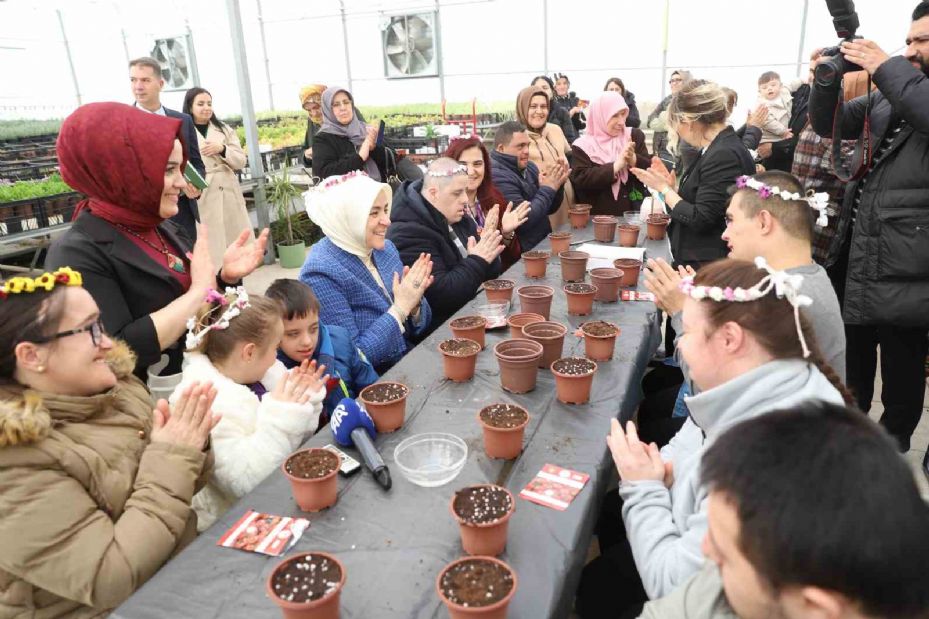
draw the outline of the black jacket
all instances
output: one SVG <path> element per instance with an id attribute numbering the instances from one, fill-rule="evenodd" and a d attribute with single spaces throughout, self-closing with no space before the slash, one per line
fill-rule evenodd
<path id="1" fill-rule="evenodd" d="M 320 178 L 342 175 L 352 171 L 365 169 L 365 161 L 357 154 L 357 150 L 353 143 L 348 138 L 320 131 L 315 134 L 313 145 L 313 174 Z M 381 175 L 381 182 L 386 182 L 388 177 L 388 155 L 384 146 L 376 146 L 370 151 L 369 155 L 376 164 Z"/>
<path id="2" fill-rule="evenodd" d="M 433 263 L 433 284 L 427 289 L 425 296 L 432 310 L 432 328 L 439 326 L 476 295 L 480 286 L 484 281 L 497 277 L 500 272 L 500 258 L 490 263 L 474 255 L 462 256 L 451 235 L 446 218 L 421 195 L 423 181 L 415 181 L 404 181 L 394 195 L 387 237 L 396 247 L 404 265 L 410 266 L 419 258 L 420 253 L 430 253 Z M 475 222 L 466 214 L 460 222 L 452 225 L 452 229 L 463 247 L 467 249 L 468 237 L 479 238 Z"/>
<path id="3" fill-rule="evenodd" d="M 512 201 L 515 206 L 524 201 L 529 201 L 531 205 L 528 220 L 516 229 L 522 251 L 529 251 L 552 231 L 548 216 L 557 211 L 563 200 L 563 185 L 557 192 L 550 188 L 539 184 L 539 169 L 532 161 L 528 162 L 526 169 L 519 171 L 516 157 L 493 150 L 490 155 L 494 183 L 507 201 Z"/>
<path id="4" fill-rule="evenodd" d="M 668 229 L 673 257 L 677 264 L 699 265 L 727 256 L 727 247 L 720 237 L 725 228 L 725 212 L 729 199 L 728 190 L 740 175 L 753 175 L 755 167 L 751 156 L 732 127 L 727 126 L 716 137 L 703 153 L 682 176 L 678 192 L 682 199 L 671 211 L 671 222 Z"/>
<path id="5" fill-rule="evenodd" d="M 196 130 L 191 116 L 187 114 L 164 107 L 166 116 L 182 120 L 182 131 L 186 144 L 187 161 L 205 178 L 206 176 L 205 166 L 200 153 Z M 190 239 L 196 239 L 196 222 L 200 221 L 198 206 L 196 199 L 187 198 L 182 192 L 178 200 L 179 213 L 172 218 L 185 232 Z"/>
<path id="6" fill-rule="evenodd" d="M 563 97 L 555 95 L 550 103 L 552 107 L 559 107 L 564 110 L 566 116 L 574 127 L 573 136 L 566 135 L 570 143 L 579 136 L 582 130 L 586 128 L 586 119 L 582 110 L 573 116 L 569 115 L 571 109 L 578 106 L 579 98 L 572 90 L 567 96 Z"/>
<path id="7" fill-rule="evenodd" d="M 320 127 L 308 117 L 307 120 L 307 127 L 304 140 L 302 146 L 304 152 L 309 148 L 314 147 L 315 137 L 318 132 Z M 313 164 L 312 159 L 308 158 L 304 155 L 302 155 L 303 162 L 305 167 L 312 167 Z"/>
<path id="8" fill-rule="evenodd" d="M 912 66 L 904 57 L 895 56 L 883 63 L 872 76 L 879 90 L 871 93 L 871 141 L 875 148 L 882 142 L 894 119 L 901 118 L 907 123 L 881 158 L 873 163 L 864 180 L 848 184 L 836 231 L 824 265 L 830 267 L 840 258 L 845 242 L 850 243 L 843 309 L 846 324 L 887 324 L 909 327 L 929 328 L 929 103 L 929 77 Z M 820 136 L 831 137 L 838 90 L 813 86 L 809 109 L 811 125 Z M 855 138 L 863 131 L 866 97 L 862 96 L 843 105 L 842 138 Z M 852 207 L 862 181 L 861 198 L 853 228 L 851 220 Z"/>
<path id="9" fill-rule="evenodd" d="M 762 132 L 761 128 L 744 124 L 736 130 L 736 133 L 748 150 L 757 150 L 762 137 Z"/>
<path id="10" fill-rule="evenodd" d="M 626 122 L 626 126 L 634 128 L 639 128 L 641 123 L 640 113 L 637 107 L 634 93 L 628 90 L 622 95 L 629 109 L 629 113 Z"/>

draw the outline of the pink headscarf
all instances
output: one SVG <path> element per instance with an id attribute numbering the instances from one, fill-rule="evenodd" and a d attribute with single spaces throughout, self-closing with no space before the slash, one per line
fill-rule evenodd
<path id="1" fill-rule="evenodd" d="M 587 114 L 587 132 L 573 143 L 584 151 L 593 162 L 600 164 L 612 164 L 622 153 L 627 144 L 631 141 L 631 128 L 627 127 L 617 136 L 612 136 L 606 132 L 607 121 L 614 115 L 622 110 L 628 110 L 628 106 L 620 93 L 610 91 L 605 91 L 598 98 L 592 101 Z M 620 186 L 628 180 L 628 168 L 623 168 L 612 185 L 614 198 L 618 199 Z"/>

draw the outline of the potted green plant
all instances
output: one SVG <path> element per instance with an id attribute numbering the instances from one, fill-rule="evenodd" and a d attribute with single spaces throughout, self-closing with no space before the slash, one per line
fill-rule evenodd
<path id="1" fill-rule="evenodd" d="M 289 168 L 285 168 L 280 174 L 270 174 L 266 186 L 266 198 L 275 210 L 277 220 L 273 230 L 281 266 L 285 268 L 298 268 L 302 266 L 304 260 L 306 247 L 303 237 L 302 223 L 296 214 L 292 212 L 292 207 L 295 200 L 299 199 L 301 192 L 290 180 Z"/>

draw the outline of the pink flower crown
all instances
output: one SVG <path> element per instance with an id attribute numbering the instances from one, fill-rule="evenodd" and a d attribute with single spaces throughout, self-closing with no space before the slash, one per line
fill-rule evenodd
<path id="1" fill-rule="evenodd" d="M 444 171 L 427 171 L 425 175 L 436 178 L 447 178 L 463 174 L 467 174 L 467 167 L 463 165 L 459 165 Z"/>
<path id="2" fill-rule="evenodd" d="M 738 189 L 749 189 L 755 191 L 763 199 L 774 197 L 787 201 L 805 201 L 810 207 L 819 213 L 815 224 L 821 228 L 828 226 L 828 216 L 827 212 L 829 197 L 827 193 L 816 193 L 812 190 L 808 191 L 806 195 L 782 190 L 776 186 L 769 186 L 747 175 L 742 175 L 736 179 L 736 185 Z"/>
<path id="3" fill-rule="evenodd" d="M 456 141 L 463 140 L 476 139 L 478 142 L 483 143 L 483 140 L 481 136 L 477 134 L 471 134 L 467 135 L 461 134 L 459 135 L 451 136 L 449 139 L 449 144 L 450 144 Z"/>
<path id="4" fill-rule="evenodd" d="M 223 330 L 229 327 L 230 321 L 241 314 L 242 310 L 250 307 L 248 294 L 243 285 L 233 288 L 228 286 L 224 294 L 212 289 L 208 289 L 204 302 L 216 304 L 209 312 L 198 321 L 195 317 L 189 318 L 186 324 L 188 331 L 185 340 L 185 345 L 188 350 L 192 350 L 198 347 L 200 343 L 211 330 Z M 228 306 L 217 321 L 205 326 L 201 323 L 206 320 L 215 312 L 221 308 Z"/>
<path id="5" fill-rule="evenodd" d="M 317 177 L 312 178 L 314 184 L 311 188 L 312 191 L 324 191 L 330 189 L 357 177 L 364 177 L 369 178 L 369 175 L 365 171 L 355 170 L 339 176 L 331 176 L 324 179 Z"/>

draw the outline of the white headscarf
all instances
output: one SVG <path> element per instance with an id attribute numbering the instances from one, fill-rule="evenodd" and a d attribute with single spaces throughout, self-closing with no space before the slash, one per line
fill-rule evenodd
<path id="1" fill-rule="evenodd" d="M 392 200 L 392 190 L 390 185 L 378 182 L 362 173 L 355 172 L 341 177 L 329 177 L 317 186 L 304 193 L 306 208 L 309 217 L 337 247 L 364 260 L 369 260 L 372 249 L 366 246 L 365 240 L 368 217 L 373 204 L 383 193 L 389 206 Z"/>

